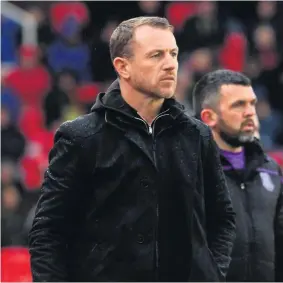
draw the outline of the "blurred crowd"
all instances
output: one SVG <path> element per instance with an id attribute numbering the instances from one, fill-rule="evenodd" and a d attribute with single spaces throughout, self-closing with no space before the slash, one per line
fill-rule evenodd
<path id="1" fill-rule="evenodd" d="M 203 74 L 217 68 L 227 68 L 246 73 L 252 80 L 254 89 L 259 101 L 257 107 L 260 125 L 259 134 L 264 147 L 283 167 L 283 2 L 263 1 L 250 3 L 240 2 L 172 2 L 150 1 L 124 2 L 55 2 L 20 1 L 11 3 L 24 9 L 34 16 L 38 24 L 37 31 L 38 45 L 23 44 L 22 28 L 14 21 L 1 15 L 1 165 L 1 200 L 2 246 L 27 245 L 27 239 L 45 170 L 48 164 L 48 154 L 53 144 L 53 136 L 60 123 L 88 112 L 98 93 L 104 91 L 116 75 L 112 66 L 108 50 L 108 45 L 111 34 L 119 22 L 130 17 L 145 15 L 166 16 L 175 28 L 175 33 L 180 50 L 179 61 L 179 77 L 176 98 L 184 104 L 189 115 L 193 114 L 191 110 L 191 91 L 195 83 Z"/>

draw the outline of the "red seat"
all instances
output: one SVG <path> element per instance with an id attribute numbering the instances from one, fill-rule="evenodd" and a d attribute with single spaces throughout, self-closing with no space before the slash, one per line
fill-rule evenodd
<path id="1" fill-rule="evenodd" d="M 85 84 L 79 87 L 77 91 L 77 95 L 78 101 L 80 101 L 82 103 L 92 103 L 95 101 L 96 97 L 98 94 L 100 89 L 98 85 L 95 83 L 88 83 L 90 84 Z"/>
<path id="2" fill-rule="evenodd" d="M 281 168 L 283 168 L 283 150 L 278 151 L 280 150 L 276 151 L 272 151 L 267 154 L 272 158 L 278 163 Z"/>
<path id="3" fill-rule="evenodd" d="M 1 249 L 1 282 L 32 282 L 32 278 L 30 264 L 30 257 L 28 249 L 24 247 L 6 247 Z"/>
<path id="4" fill-rule="evenodd" d="M 44 130 L 44 117 L 43 113 L 40 108 L 36 108 L 26 107 L 23 111 L 19 121 L 19 128 L 23 134 L 24 134 L 27 139 L 31 139 L 33 137 L 40 131 Z"/>
<path id="5" fill-rule="evenodd" d="M 186 20 L 190 17 L 194 16 L 196 13 L 196 3 L 192 2 L 172 2 L 174 3 L 170 3 L 166 6 L 166 10 L 165 12 L 166 16 L 170 23 L 171 24 L 173 25 L 176 30 L 179 30 L 183 25 Z"/>
<path id="6" fill-rule="evenodd" d="M 23 183 L 26 189 L 29 191 L 39 190 L 41 186 L 43 178 L 40 166 L 38 160 L 35 158 L 27 157 L 23 157 L 21 161 L 20 160 L 21 171 L 23 175 L 22 178 Z"/>
<path id="7" fill-rule="evenodd" d="M 243 72 L 246 59 L 247 45 L 247 40 L 243 33 L 233 32 L 229 34 L 225 40 L 224 46 L 220 52 L 219 59 L 221 64 L 223 68 L 232 70 L 234 71 Z"/>

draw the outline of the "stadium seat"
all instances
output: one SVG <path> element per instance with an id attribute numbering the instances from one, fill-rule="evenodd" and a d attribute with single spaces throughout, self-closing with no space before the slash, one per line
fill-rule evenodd
<path id="1" fill-rule="evenodd" d="M 174 3 L 169 3 L 166 7 L 166 9 L 165 14 L 170 23 L 173 25 L 176 30 L 179 30 L 187 19 L 190 17 L 194 16 L 196 13 L 196 3 L 192 2 L 172 2 Z"/>
<path id="2" fill-rule="evenodd" d="M 1 282 L 32 282 L 32 278 L 30 264 L 30 257 L 29 253 L 28 248 L 24 247 L 5 247 L 1 249 Z"/>

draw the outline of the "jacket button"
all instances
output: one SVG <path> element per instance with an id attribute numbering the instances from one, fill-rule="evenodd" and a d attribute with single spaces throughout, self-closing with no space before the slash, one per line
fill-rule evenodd
<path id="1" fill-rule="evenodd" d="M 148 188 L 149 186 L 149 185 L 148 181 L 144 180 L 141 180 L 141 184 L 144 188 Z"/>
<path id="2" fill-rule="evenodd" d="M 144 243 L 144 236 L 142 234 L 138 234 L 137 238 L 137 242 L 140 244 Z"/>

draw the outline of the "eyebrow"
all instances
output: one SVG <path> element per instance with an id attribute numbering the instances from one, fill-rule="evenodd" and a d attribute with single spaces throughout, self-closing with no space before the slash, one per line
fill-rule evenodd
<path id="1" fill-rule="evenodd" d="M 156 52 L 163 52 L 169 50 L 167 49 L 156 49 L 152 50 L 146 53 L 146 55 L 148 55 L 152 54 Z M 174 47 L 176 48 L 170 49 L 169 48 L 170 52 L 174 51 L 179 52 L 179 48 L 178 47 Z"/>
<path id="2" fill-rule="evenodd" d="M 235 101 L 230 105 L 235 105 L 239 103 L 247 103 L 247 101 L 242 99 L 240 99 Z M 254 98 L 250 101 L 248 102 L 256 102 L 259 100 L 256 98 Z"/>

